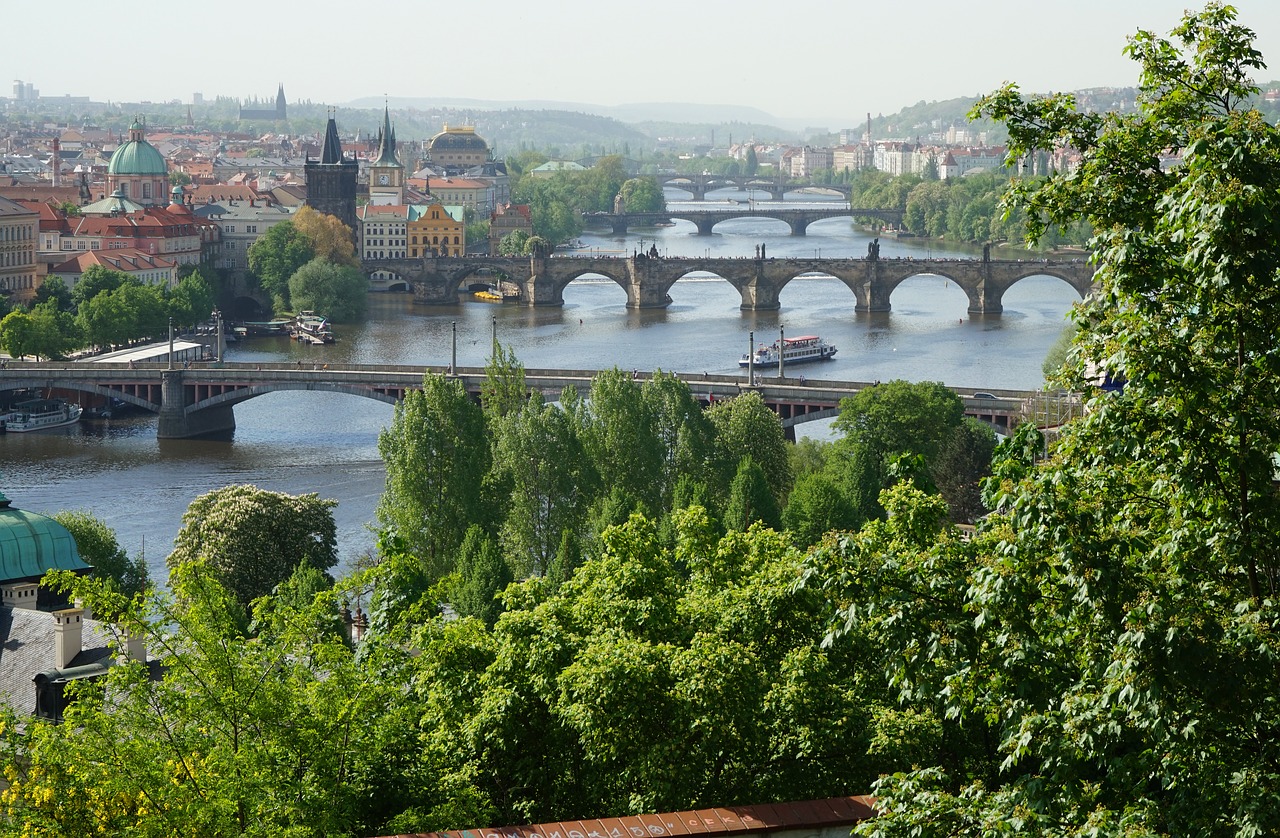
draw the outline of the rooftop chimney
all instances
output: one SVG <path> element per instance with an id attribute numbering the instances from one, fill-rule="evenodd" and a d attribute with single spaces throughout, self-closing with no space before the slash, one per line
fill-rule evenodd
<path id="1" fill-rule="evenodd" d="M 38 583 L 30 582 L 13 582 L 4 584 L 0 590 L 0 605 L 16 609 L 37 610 L 37 602 Z"/>
<path id="2" fill-rule="evenodd" d="M 67 608 L 53 613 L 55 650 L 54 665 L 56 669 L 65 669 L 81 650 L 83 643 L 83 610 L 78 608 Z"/>

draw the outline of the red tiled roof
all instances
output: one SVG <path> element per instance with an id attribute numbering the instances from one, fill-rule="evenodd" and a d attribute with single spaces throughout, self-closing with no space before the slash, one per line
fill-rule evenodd
<path id="1" fill-rule="evenodd" d="M 671 838 L 689 835 L 754 835 L 783 830 L 806 830 L 817 827 L 834 827 L 850 825 L 875 816 L 874 799 L 865 795 L 814 801 L 723 807 L 675 813 L 638 815 L 603 819 L 396 835 L 385 838 Z"/>

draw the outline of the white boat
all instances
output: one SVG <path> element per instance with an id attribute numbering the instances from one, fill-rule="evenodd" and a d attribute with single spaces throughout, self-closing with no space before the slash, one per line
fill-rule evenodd
<path id="1" fill-rule="evenodd" d="M 302 311 L 294 318 L 291 329 L 296 339 L 314 344 L 333 343 L 335 339 L 333 334 L 332 327 L 327 318 L 312 311 Z"/>
<path id="2" fill-rule="evenodd" d="M 793 364 L 830 359 L 836 354 L 838 348 L 825 342 L 819 336 L 801 336 L 793 338 L 785 338 L 781 353 L 784 367 Z M 776 366 L 779 362 L 779 344 L 776 340 L 772 345 L 761 345 L 750 355 L 744 354 L 738 363 L 742 367 L 754 366 L 763 367 Z"/>
<path id="3" fill-rule="evenodd" d="M 7 432 L 23 432 L 55 428 L 74 424 L 80 420 L 83 410 L 80 406 L 55 399 L 34 399 L 15 404 L 8 413 L 0 416 L 0 430 Z"/>

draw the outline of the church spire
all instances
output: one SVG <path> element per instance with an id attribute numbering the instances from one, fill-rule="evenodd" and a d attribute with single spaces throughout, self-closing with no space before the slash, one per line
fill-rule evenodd
<path id="1" fill-rule="evenodd" d="M 379 152 L 378 157 L 374 165 L 381 166 L 393 166 L 397 167 L 401 165 L 397 158 L 395 134 L 389 119 L 389 110 L 384 104 L 384 121 L 379 133 Z"/>

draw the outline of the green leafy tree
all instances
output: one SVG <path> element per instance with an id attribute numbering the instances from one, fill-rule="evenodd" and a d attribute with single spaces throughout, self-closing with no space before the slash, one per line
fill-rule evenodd
<path id="1" fill-rule="evenodd" d="M 199 272 L 193 272 L 179 280 L 178 284 L 167 296 L 167 310 L 177 326 L 190 327 L 206 320 L 216 305 L 215 293 L 204 274 Z"/>
<path id="2" fill-rule="evenodd" d="M 477 525 L 472 525 L 467 531 L 458 555 L 456 567 L 457 580 L 452 587 L 452 604 L 459 615 L 477 617 L 491 629 L 502 612 L 502 606 L 497 596 L 513 581 L 513 575 L 503 558 L 496 542 Z"/>
<path id="3" fill-rule="evenodd" d="M 297 270 L 315 258 L 316 253 L 308 238 L 296 228 L 291 220 L 274 225 L 248 247 L 248 267 L 258 279 L 264 291 L 271 295 L 280 310 L 290 310 L 289 289 L 289 280 Z"/>
<path id="4" fill-rule="evenodd" d="M 7 781 L 0 812 L 6 831 L 105 838 L 118 835 L 316 835 L 385 834 L 413 801 L 431 797 L 430 783 L 410 785 L 400 767 L 406 765 L 404 742 L 414 740 L 414 719 L 422 712 L 387 673 L 396 671 L 396 658 L 370 653 L 362 663 L 340 635 L 314 629 L 333 610 L 333 598 L 321 598 L 299 610 L 279 613 L 272 634 L 247 637 L 233 618 L 239 604 L 201 559 L 177 567 L 170 580 L 174 598 L 157 591 L 135 604 L 99 581 L 58 574 L 55 583 L 102 614 L 118 614 L 114 639 L 142 638 L 157 668 L 135 661 L 113 665 L 97 684 L 81 681 L 62 723 L 23 724 L 8 710 L 0 736 L 0 758 Z"/>
<path id="5" fill-rule="evenodd" d="M 87 302 L 103 292 L 113 291 L 130 281 L 131 277 L 125 272 L 106 268 L 101 265 L 92 265 L 83 272 L 80 278 L 71 289 L 71 295 L 77 311 Z"/>
<path id="6" fill-rule="evenodd" d="M 638 382 L 633 380 L 631 373 L 614 368 L 595 374 L 588 399 L 578 403 L 578 427 L 581 440 L 603 485 L 626 493 L 654 511 L 660 507 L 665 450 L 658 436 L 655 413 L 644 397 Z"/>
<path id="7" fill-rule="evenodd" d="M 781 530 L 781 517 L 777 502 L 774 498 L 763 471 L 750 455 L 745 455 L 740 462 L 735 477 L 731 483 L 725 514 L 725 528 L 729 531 L 745 531 L 756 521 L 776 530 Z"/>
<path id="8" fill-rule="evenodd" d="M 368 280 L 358 269 L 345 265 L 329 262 L 317 257 L 297 270 L 288 280 L 289 297 L 293 305 L 300 309 L 324 312 L 331 319 L 338 322 L 348 322 L 362 317 L 367 309 Z"/>
<path id="9" fill-rule="evenodd" d="M 665 194 L 655 178 L 651 177 L 630 178 L 622 184 L 621 193 L 624 207 L 627 212 L 660 212 L 666 209 Z"/>
<path id="10" fill-rule="evenodd" d="M 189 506 L 167 562 L 172 579 L 176 568 L 198 560 L 205 561 L 235 600 L 245 605 L 267 594 L 293 573 L 300 562 L 325 572 L 336 564 L 336 527 L 331 513 L 336 501 L 324 500 L 315 494 L 294 496 L 246 485 L 232 485 L 198 496 Z"/>
<path id="11" fill-rule="evenodd" d="M 490 450 L 484 417 L 479 406 L 471 400 L 460 380 L 427 374 L 421 390 L 408 392 L 396 405 L 392 424 L 379 434 L 379 451 L 387 470 L 386 488 L 378 507 L 378 520 L 397 534 L 404 548 L 419 558 L 432 583 L 450 572 L 469 525 L 483 521 L 482 481 L 490 466 Z"/>
<path id="12" fill-rule="evenodd" d="M 46 278 L 37 289 L 34 299 L 34 305 L 41 305 L 48 301 L 53 300 L 59 311 L 74 312 L 75 306 L 70 289 L 66 285 L 63 279 L 55 276 Z"/>
<path id="13" fill-rule="evenodd" d="M 988 511 L 982 502 L 981 483 L 991 472 L 991 460 L 997 443 L 995 432 L 986 424 L 974 419 L 968 418 L 954 428 L 929 467 L 929 472 L 940 494 L 947 500 L 954 521 L 965 523 L 972 523 Z"/>
<path id="14" fill-rule="evenodd" d="M 807 548 L 818 543 L 825 533 L 833 531 L 854 531 L 860 527 L 864 519 L 831 479 L 822 473 L 814 472 L 797 479 L 782 515 L 782 525 L 791 534 L 797 547 Z"/>
<path id="15" fill-rule="evenodd" d="M 515 411 L 503 418 L 495 429 L 497 443 L 494 460 L 501 477 L 510 488 L 500 535 L 505 555 L 519 577 L 544 574 L 558 549 L 564 529 L 577 530 L 594 492 L 597 479 L 568 415 L 558 406 L 545 403 L 536 391 Z"/>
<path id="16" fill-rule="evenodd" d="M 1033 239 L 1053 225 L 1084 219 L 1093 230 L 1100 288 L 1079 310 L 1077 350 L 1066 377 L 1085 388 L 1103 368 L 1126 379 L 1123 393 L 1097 397 L 1039 463 L 1030 437 L 1019 435 L 998 464 L 987 495 L 995 512 L 968 547 L 959 548 L 945 538 L 920 538 L 911 554 L 924 562 L 934 597 L 873 615 L 858 572 L 839 556 L 841 591 L 831 639 L 847 635 L 865 650 L 870 635 L 906 705 L 944 719 L 944 728 L 968 740 L 968 762 L 951 761 L 946 752 L 877 784 L 879 817 L 858 829 L 865 835 L 992 834 L 1264 835 L 1280 831 L 1275 792 L 1279 644 L 1275 639 L 1280 519 L 1273 472 L 1280 431 L 1274 408 L 1280 373 L 1274 351 L 1280 252 L 1272 223 L 1280 212 L 1280 135 L 1250 104 L 1258 92 L 1248 77 L 1263 64 L 1233 9 L 1215 3 L 1187 14 L 1168 39 L 1139 31 L 1127 50 L 1141 65 L 1138 108 L 1129 115 L 1080 112 L 1067 94 L 1024 100 L 1012 86 L 986 97 L 975 110 L 1007 124 L 1012 159 L 1068 145 L 1082 155 L 1075 170 L 1016 184 L 1010 200 L 1024 206 Z M 904 549 L 866 543 L 866 571 L 904 564 Z M 918 501 L 891 515 L 885 525 L 902 527 L 925 517 Z M 1157 163 L 1170 149 L 1181 150 L 1181 165 L 1165 168 Z"/>
<path id="17" fill-rule="evenodd" d="M 106 523 L 86 511 L 59 511 L 50 516 L 72 533 L 81 558 L 94 567 L 95 576 L 108 582 L 111 588 L 131 598 L 144 592 L 150 584 L 149 574 L 144 560 L 141 556 L 131 559 L 123 548 L 119 545 L 116 533 Z"/>
<path id="18" fill-rule="evenodd" d="M 510 232 L 499 241 L 498 254 L 504 256 L 517 256 L 528 255 L 528 243 L 531 238 L 530 234 L 521 230 Z"/>
<path id="19" fill-rule="evenodd" d="M 758 393 L 748 392 L 734 398 L 717 402 L 705 412 L 715 431 L 716 454 L 723 487 L 727 486 L 734 476 L 743 457 L 749 455 L 763 472 L 776 502 L 785 497 L 790 488 L 792 478 L 786 440 L 779 418 L 765 403 Z"/>
<path id="20" fill-rule="evenodd" d="M 33 354 L 37 340 L 36 333 L 37 327 L 34 317 L 25 311 L 10 311 L 0 322 L 0 340 L 6 352 L 13 358 L 24 358 L 29 354 Z"/>

